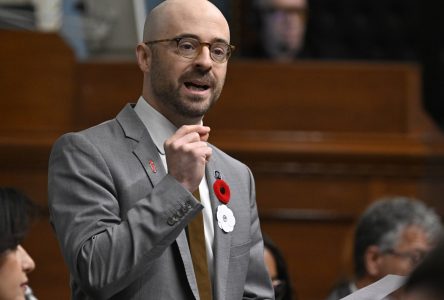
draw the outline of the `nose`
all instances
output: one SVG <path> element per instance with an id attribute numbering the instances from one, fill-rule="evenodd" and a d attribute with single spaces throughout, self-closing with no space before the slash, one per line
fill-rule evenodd
<path id="1" fill-rule="evenodd" d="M 19 245 L 18 248 L 19 253 L 21 261 L 22 268 L 25 273 L 28 273 L 34 270 L 35 268 L 35 262 L 21 245 Z"/>
<path id="2" fill-rule="evenodd" d="M 211 60 L 209 45 L 202 45 L 200 53 L 195 57 L 194 62 L 196 66 L 202 69 L 207 71 L 211 69 L 213 62 L 212 58 Z"/>

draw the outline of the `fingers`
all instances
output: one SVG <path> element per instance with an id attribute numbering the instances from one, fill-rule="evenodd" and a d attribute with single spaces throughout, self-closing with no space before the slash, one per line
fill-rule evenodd
<path id="1" fill-rule="evenodd" d="M 194 150 L 192 149 L 204 148 L 208 147 L 207 142 L 209 135 L 210 128 L 206 126 L 196 125 L 187 125 L 179 128 L 170 138 L 165 141 L 165 148 L 173 149 L 178 152 L 181 147 L 183 151 L 190 152 Z M 198 152 L 205 155 L 208 152 Z"/>
<path id="2" fill-rule="evenodd" d="M 166 140 L 164 146 L 168 169 L 168 172 L 174 177 L 186 188 L 191 192 L 196 190 L 204 174 L 206 161 L 209 161 L 212 154 L 212 149 L 208 146 L 207 141 L 209 136 L 210 128 L 206 126 L 198 125 L 187 125 L 179 128 L 170 138 Z"/>
<path id="3" fill-rule="evenodd" d="M 209 136 L 209 132 L 207 133 L 202 135 L 201 133 L 200 136 L 200 140 L 206 142 L 208 141 Z"/>
<path id="4" fill-rule="evenodd" d="M 180 127 L 170 139 L 176 140 L 191 134 L 192 136 L 199 137 L 199 139 L 203 141 L 207 141 L 209 135 L 210 129 L 211 128 L 207 126 L 197 125 L 186 125 L 181 127 Z"/>

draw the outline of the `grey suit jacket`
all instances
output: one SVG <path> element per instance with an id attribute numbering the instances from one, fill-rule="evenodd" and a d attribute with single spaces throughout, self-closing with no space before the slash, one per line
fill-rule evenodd
<path id="1" fill-rule="evenodd" d="M 63 255 L 71 274 L 72 299 L 199 299 L 197 286 L 186 236 L 184 228 L 203 207 L 197 200 L 172 177 L 165 172 L 159 154 L 148 132 L 131 106 L 127 105 L 116 118 L 81 132 L 65 134 L 54 144 L 49 163 L 49 204 L 51 221 L 60 244 Z M 213 299 L 273 299 L 273 290 L 263 260 L 263 244 L 256 206 L 254 181 L 250 171 L 246 166 L 214 147 L 212 156 L 206 168 L 206 172 L 214 218 L 214 274 Z M 231 233 L 225 233 L 217 226 L 216 207 L 220 204 L 212 189 L 215 171 L 219 171 L 232 190 L 229 205 L 234 214 L 237 223 Z M 150 166 L 150 161 L 154 161 L 155 171 Z"/>

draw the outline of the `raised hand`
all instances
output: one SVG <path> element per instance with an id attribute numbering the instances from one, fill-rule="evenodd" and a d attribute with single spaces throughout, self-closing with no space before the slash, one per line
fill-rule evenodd
<path id="1" fill-rule="evenodd" d="M 164 145 L 167 165 L 168 167 L 168 173 L 172 176 L 188 190 L 192 192 L 196 191 L 204 175 L 206 162 L 210 159 L 213 150 L 208 146 L 207 141 L 209 136 L 210 128 L 206 126 L 198 125 L 184 125 L 177 130 L 170 138 L 166 140 Z"/>

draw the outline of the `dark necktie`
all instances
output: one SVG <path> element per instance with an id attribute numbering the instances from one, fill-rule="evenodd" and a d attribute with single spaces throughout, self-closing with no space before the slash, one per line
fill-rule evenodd
<path id="1" fill-rule="evenodd" d="M 212 295 L 211 284 L 209 275 L 207 257 L 206 253 L 205 238 L 203 219 L 203 213 L 199 212 L 193 220 L 189 223 L 188 228 L 188 232 L 190 248 L 192 260 L 197 282 L 200 298 L 202 300 L 212 300 Z M 196 199 L 200 201 L 199 189 L 193 193 Z"/>

